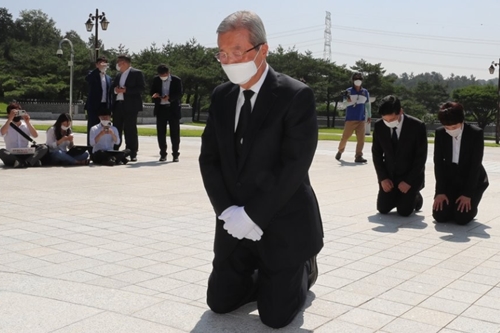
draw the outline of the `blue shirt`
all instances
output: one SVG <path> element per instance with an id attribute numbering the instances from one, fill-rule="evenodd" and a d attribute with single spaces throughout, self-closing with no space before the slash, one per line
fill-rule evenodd
<path id="1" fill-rule="evenodd" d="M 361 88 L 358 92 L 354 87 L 350 87 L 350 88 L 345 89 L 350 92 L 350 101 L 347 101 L 348 105 L 346 108 L 346 121 L 361 121 L 365 120 L 365 104 L 370 103 L 370 98 L 368 90 Z"/>

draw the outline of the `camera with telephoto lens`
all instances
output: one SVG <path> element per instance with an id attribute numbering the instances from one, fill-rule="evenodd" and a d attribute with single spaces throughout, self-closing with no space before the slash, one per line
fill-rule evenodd
<path id="1" fill-rule="evenodd" d="M 26 110 L 16 110 L 15 116 L 23 116 L 27 114 Z"/>

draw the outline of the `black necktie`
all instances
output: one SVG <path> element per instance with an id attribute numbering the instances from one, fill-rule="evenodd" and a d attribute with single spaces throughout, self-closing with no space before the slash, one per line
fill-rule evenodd
<path id="1" fill-rule="evenodd" d="M 237 157 L 239 157 L 241 153 L 245 132 L 250 122 L 250 118 L 252 109 L 251 102 L 250 100 L 254 93 L 252 90 L 244 90 L 243 92 L 245 100 L 241 108 L 240 113 L 239 119 L 237 127 L 235 134 L 235 144 Z"/>
<path id="2" fill-rule="evenodd" d="M 397 150 L 398 143 L 398 139 L 397 132 L 396 133 L 397 128 L 395 127 L 393 128 L 392 129 L 392 143 L 394 151 Z"/>

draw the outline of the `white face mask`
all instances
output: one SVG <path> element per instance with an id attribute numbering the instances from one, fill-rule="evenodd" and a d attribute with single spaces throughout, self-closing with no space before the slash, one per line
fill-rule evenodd
<path id="1" fill-rule="evenodd" d="M 121 66 L 118 64 L 116 64 L 116 70 L 119 71 L 120 71 Z"/>
<path id="2" fill-rule="evenodd" d="M 99 70 L 101 73 L 105 73 L 108 68 L 108 65 L 106 64 L 103 64 L 99 65 Z"/>
<path id="3" fill-rule="evenodd" d="M 399 124 L 399 120 L 395 120 L 390 122 L 388 122 L 384 120 L 383 120 L 386 126 L 392 129 L 393 128 L 397 127 Z"/>
<path id="4" fill-rule="evenodd" d="M 354 85 L 359 87 L 360 85 L 361 87 L 362 81 L 363 80 L 355 80 L 354 83 Z"/>
<path id="5" fill-rule="evenodd" d="M 454 138 L 455 138 L 461 135 L 462 133 L 462 129 L 461 127 L 456 129 L 450 130 L 449 130 L 445 128 L 445 130 L 448 134 Z"/>
<path id="6" fill-rule="evenodd" d="M 254 62 L 258 54 L 258 51 L 253 60 L 246 62 L 242 63 L 228 64 L 221 64 L 224 71 L 232 83 L 240 85 L 247 83 L 257 72 L 260 67 L 264 61 L 264 59 L 258 69 Z"/>
<path id="7" fill-rule="evenodd" d="M 163 76 L 165 77 L 160 76 L 160 78 L 162 81 L 166 81 L 169 77 L 170 76 Z"/>
<path id="8" fill-rule="evenodd" d="M 61 129 L 65 131 L 69 129 L 70 127 L 71 126 L 67 126 L 61 125 Z"/>

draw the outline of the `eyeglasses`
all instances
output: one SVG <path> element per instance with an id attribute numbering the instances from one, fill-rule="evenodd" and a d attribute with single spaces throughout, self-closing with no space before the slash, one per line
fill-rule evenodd
<path id="1" fill-rule="evenodd" d="M 243 52 L 239 51 L 235 51 L 229 54 L 225 52 L 219 52 L 214 55 L 216 59 L 220 62 L 226 62 L 231 58 L 235 60 L 236 61 L 241 61 L 244 55 L 249 52 L 256 49 L 264 44 L 265 43 L 259 43 L 253 47 Z"/>

